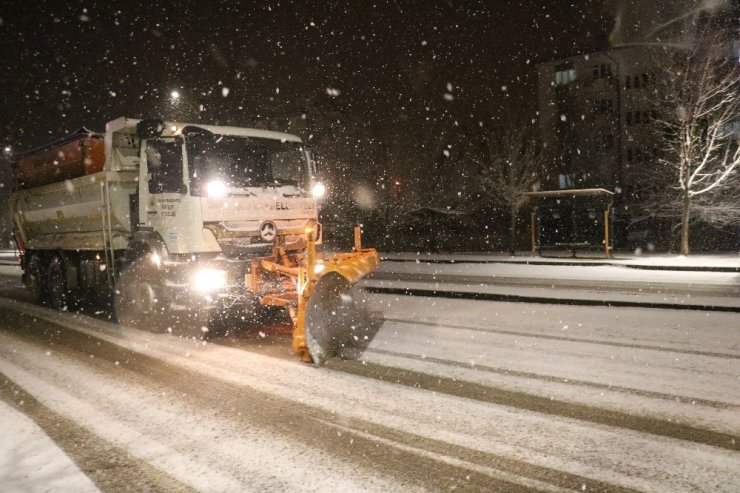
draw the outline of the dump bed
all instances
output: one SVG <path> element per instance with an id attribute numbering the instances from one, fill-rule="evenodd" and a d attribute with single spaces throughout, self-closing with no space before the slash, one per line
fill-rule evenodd
<path id="1" fill-rule="evenodd" d="M 92 175 L 80 177 L 27 189 L 17 190 L 11 196 L 11 207 L 16 230 L 21 236 L 26 248 L 40 250 L 102 250 L 111 242 L 114 249 L 126 248 L 132 228 L 132 217 L 135 213 L 135 201 L 137 185 L 135 173 L 122 173 L 102 171 Z"/>
<path id="2" fill-rule="evenodd" d="M 25 189 L 92 174 L 102 171 L 105 163 L 104 141 L 103 136 L 83 128 L 74 133 L 44 146 L 32 150 L 19 155 L 14 167 L 15 183 L 15 189 Z"/>
<path id="3" fill-rule="evenodd" d="M 11 197 L 11 208 L 16 229 L 26 248 L 37 250 L 84 250 L 101 251 L 111 244 L 116 249 L 126 248 L 132 227 L 132 216 L 136 214 L 135 205 L 137 172 L 133 171 L 114 171 L 105 169 L 106 156 L 103 136 L 84 129 L 46 145 L 19 155 L 14 167 L 15 175 L 15 190 Z"/>

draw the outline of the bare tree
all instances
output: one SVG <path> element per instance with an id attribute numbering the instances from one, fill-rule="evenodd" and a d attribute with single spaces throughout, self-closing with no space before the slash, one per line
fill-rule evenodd
<path id="1" fill-rule="evenodd" d="M 738 221 L 737 188 L 733 194 L 728 188 L 738 186 L 737 173 L 740 168 L 740 149 L 734 124 L 740 117 L 740 74 L 737 63 L 730 63 L 730 43 L 721 33 L 706 33 L 698 38 L 690 50 L 674 53 L 668 63 L 661 62 L 660 84 L 656 100 L 660 108 L 656 127 L 662 135 L 663 148 L 658 160 L 660 169 L 654 178 L 670 180 L 667 185 L 655 187 L 651 214 L 658 217 L 675 217 L 681 222 L 681 254 L 689 255 L 690 226 L 692 219 L 718 223 Z"/>
<path id="2" fill-rule="evenodd" d="M 510 240 L 509 249 L 512 256 L 516 248 L 517 220 L 520 211 L 527 202 L 526 192 L 530 192 L 538 184 L 541 167 L 542 151 L 538 141 L 534 138 L 532 129 L 525 126 L 512 126 L 503 131 L 494 133 L 486 141 L 486 160 L 483 165 L 481 186 L 484 193 L 494 204 L 504 207 L 507 211 L 510 219 L 509 230 Z"/>

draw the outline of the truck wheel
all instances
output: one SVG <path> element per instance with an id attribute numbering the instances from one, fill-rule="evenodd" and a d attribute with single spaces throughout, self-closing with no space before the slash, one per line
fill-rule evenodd
<path id="1" fill-rule="evenodd" d="M 63 261 L 58 255 L 55 255 L 50 262 L 48 268 L 48 297 L 50 306 L 55 309 L 62 311 L 70 309 L 70 294 L 67 288 L 65 269 Z"/>
<path id="2" fill-rule="evenodd" d="M 28 262 L 24 278 L 25 284 L 31 295 L 35 304 L 46 304 L 48 300 L 48 294 L 47 283 L 44 282 L 45 278 L 44 273 L 46 270 L 43 260 L 39 254 L 32 254 Z"/>
<path id="3" fill-rule="evenodd" d="M 114 295 L 114 309 L 116 318 L 119 324 L 153 332 L 162 332 L 166 326 L 166 303 L 159 299 L 162 291 L 157 270 L 143 258 L 135 261 L 121 272 L 117 280 Z"/>

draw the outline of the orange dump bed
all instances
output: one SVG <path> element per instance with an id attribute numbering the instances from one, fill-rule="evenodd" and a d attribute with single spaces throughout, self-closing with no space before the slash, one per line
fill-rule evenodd
<path id="1" fill-rule="evenodd" d="M 105 160 L 104 141 L 102 136 L 91 133 L 82 133 L 78 133 L 44 147 L 31 151 L 20 156 L 15 164 L 16 188 L 20 189 L 29 188 L 96 173 L 103 170 Z"/>

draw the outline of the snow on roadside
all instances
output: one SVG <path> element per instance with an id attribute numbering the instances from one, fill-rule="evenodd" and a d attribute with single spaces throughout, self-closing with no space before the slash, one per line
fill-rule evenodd
<path id="1" fill-rule="evenodd" d="M 548 287 L 542 286 L 517 286 L 496 284 L 496 278 L 483 283 L 467 281 L 465 277 L 460 277 L 453 282 L 436 282 L 405 280 L 391 280 L 370 278 L 361 280 L 359 286 L 364 288 L 432 290 L 444 292 L 474 293 L 531 298 L 538 298 L 544 302 L 552 300 L 554 304 L 572 300 L 574 305 L 578 305 L 579 301 L 609 303 L 652 304 L 683 306 L 690 305 L 725 307 L 739 309 L 740 305 L 740 297 L 707 293 L 690 294 L 660 293 L 645 291 L 632 287 L 623 291 L 612 289 L 568 289 L 554 284 Z"/>
<path id="2" fill-rule="evenodd" d="M 528 254 L 524 255 L 514 256 L 492 253 L 469 253 L 383 252 L 382 257 L 388 259 L 425 262 L 431 260 L 462 262 L 489 262 L 514 263 L 535 262 L 539 264 L 556 264 L 567 263 L 593 265 L 593 264 L 639 266 L 650 266 L 666 268 L 678 267 L 683 268 L 732 268 L 736 269 L 740 267 L 740 254 L 736 253 L 685 256 L 673 254 L 652 254 L 648 255 L 626 254 L 618 251 L 613 259 L 605 259 L 599 255 L 587 257 L 581 256 L 574 258 L 568 256 L 538 256 L 532 257 Z"/>
<path id="3" fill-rule="evenodd" d="M 61 449 L 30 419 L 3 401 L 0 401 L 0 473 L 0 491 L 22 493 L 39 493 L 53 491 L 73 491 L 79 493 L 100 492 L 89 479 Z"/>
<path id="4" fill-rule="evenodd" d="M 648 270 L 634 269 L 616 265 L 579 266 L 565 265 L 534 265 L 519 263 L 466 263 L 461 258 L 451 264 L 427 264 L 421 259 L 417 262 L 386 262 L 381 265 L 380 272 L 406 274 L 430 274 L 461 277 L 470 276 L 500 278 L 534 279 L 543 281 L 552 280 L 591 281 L 596 281 L 607 287 L 612 283 L 632 282 L 649 284 L 654 286 L 669 285 L 684 286 L 688 284 L 698 287 L 705 286 L 724 286 L 728 288 L 740 288 L 740 275 L 735 272 L 708 272 L 665 270 Z"/>

